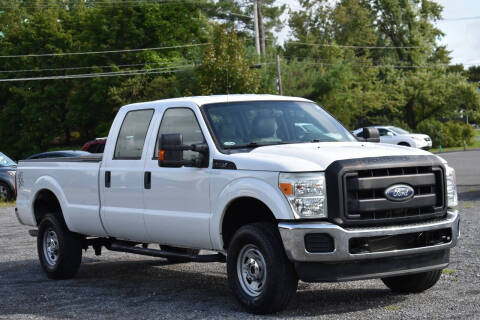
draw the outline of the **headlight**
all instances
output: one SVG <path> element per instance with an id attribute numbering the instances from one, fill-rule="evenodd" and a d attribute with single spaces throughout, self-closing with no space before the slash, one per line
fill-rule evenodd
<path id="1" fill-rule="evenodd" d="M 458 204 L 458 199 L 456 183 L 456 179 L 455 170 L 452 168 L 446 165 L 447 190 L 447 202 L 448 207 L 456 207 Z"/>
<path id="2" fill-rule="evenodd" d="M 312 218 L 322 218 L 327 217 L 326 208 L 326 193 L 325 176 L 323 172 L 317 173 L 280 173 L 279 180 L 279 187 L 286 197 L 297 219 Z"/>

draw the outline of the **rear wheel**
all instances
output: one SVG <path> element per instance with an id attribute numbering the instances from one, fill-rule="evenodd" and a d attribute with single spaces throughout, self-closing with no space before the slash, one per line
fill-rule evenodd
<path id="1" fill-rule="evenodd" d="M 54 279 L 68 279 L 74 277 L 78 270 L 81 263 L 82 255 L 82 240 L 80 236 L 69 231 L 64 222 L 57 217 L 57 215 L 49 213 L 45 215 L 40 224 L 37 239 L 37 246 L 39 258 L 42 268 L 49 278 Z"/>
<path id="2" fill-rule="evenodd" d="M 13 193 L 12 191 L 6 183 L 0 182 L 0 201 L 9 201 L 13 199 Z"/>
<path id="3" fill-rule="evenodd" d="M 383 278 L 382 279 L 385 285 L 395 292 L 400 293 L 417 293 L 422 292 L 432 287 L 436 284 L 439 279 L 441 275 L 441 269 L 433 271 L 415 274 L 402 276 Z"/>
<path id="4" fill-rule="evenodd" d="M 293 265 L 286 256 L 278 231 L 274 225 L 269 223 L 253 223 L 242 227 L 236 232 L 231 241 L 228 249 L 227 266 L 229 285 L 239 303 L 249 312 L 257 314 L 265 314 L 277 312 L 286 308 L 297 289 L 298 279 Z"/>

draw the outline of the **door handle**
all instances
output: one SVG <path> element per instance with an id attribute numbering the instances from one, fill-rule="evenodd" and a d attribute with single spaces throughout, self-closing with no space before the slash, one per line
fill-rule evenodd
<path id="1" fill-rule="evenodd" d="M 151 189 L 151 172 L 148 172 L 148 171 L 144 173 L 144 188 L 147 189 Z"/>
<path id="2" fill-rule="evenodd" d="M 109 171 L 105 171 L 105 186 L 106 188 L 110 188 L 111 186 L 111 172 Z"/>

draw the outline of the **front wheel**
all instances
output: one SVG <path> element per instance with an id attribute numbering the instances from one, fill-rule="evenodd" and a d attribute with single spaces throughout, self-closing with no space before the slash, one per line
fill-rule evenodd
<path id="1" fill-rule="evenodd" d="M 432 287 L 436 284 L 439 279 L 441 275 L 441 270 L 436 270 L 427 272 L 409 275 L 393 277 L 381 278 L 385 285 L 393 291 L 399 293 L 419 293 L 424 291 Z"/>
<path id="2" fill-rule="evenodd" d="M 296 291 L 298 282 L 298 278 L 295 272 L 293 264 L 289 261 L 285 253 L 278 230 L 273 224 L 265 223 L 253 223 L 242 227 L 235 233 L 228 249 L 227 260 L 227 268 L 229 285 L 239 303 L 249 312 L 257 314 L 266 314 L 276 312 L 285 309 Z"/>
<path id="3" fill-rule="evenodd" d="M 39 258 L 42 268 L 49 278 L 54 279 L 68 279 L 74 277 L 78 270 L 81 263 L 82 255 L 82 240 L 80 236 L 69 231 L 64 222 L 58 218 L 56 214 L 49 214 L 45 215 L 40 224 L 37 240 L 37 245 Z"/>

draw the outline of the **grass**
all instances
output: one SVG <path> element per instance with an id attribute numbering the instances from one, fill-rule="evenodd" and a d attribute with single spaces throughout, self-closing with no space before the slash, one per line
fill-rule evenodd
<path id="1" fill-rule="evenodd" d="M 447 269 L 443 269 L 442 272 L 442 274 L 447 275 L 453 275 L 455 272 L 455 270 L 446 268 Z"/>
<path id="2" fill-rule="evenodd" d="M 14 201 L 10 202 L 6 202 L 0 201 L 0 208 L 4 208 L 11 207 L 15 206 L 15 202 Z"/>
<path id="3" fill-rule="evenodd" d="M 472 149 L 479 149 L 480 147 L 480 129 L 476 129 L 475 131 L 475 135 L 471 144 L 467 146 L 467 150 Z M 455 151 L 463 151 L 464 149 L 463 145 L 458 147 L 455 147 L 443 148 L 442 152 Z M 433 153 L 438 153 L 440 152 L 439 148 L 433 148 L 429 150 L 429 151 Z"/>
<path id="4" fill-rule="evenodd" d="M 390 306 L 386 306 L 385 309 L 389 311 L 397 311 L 401 309 L 399 308 L 401 307 L 392 305 Z"/>

